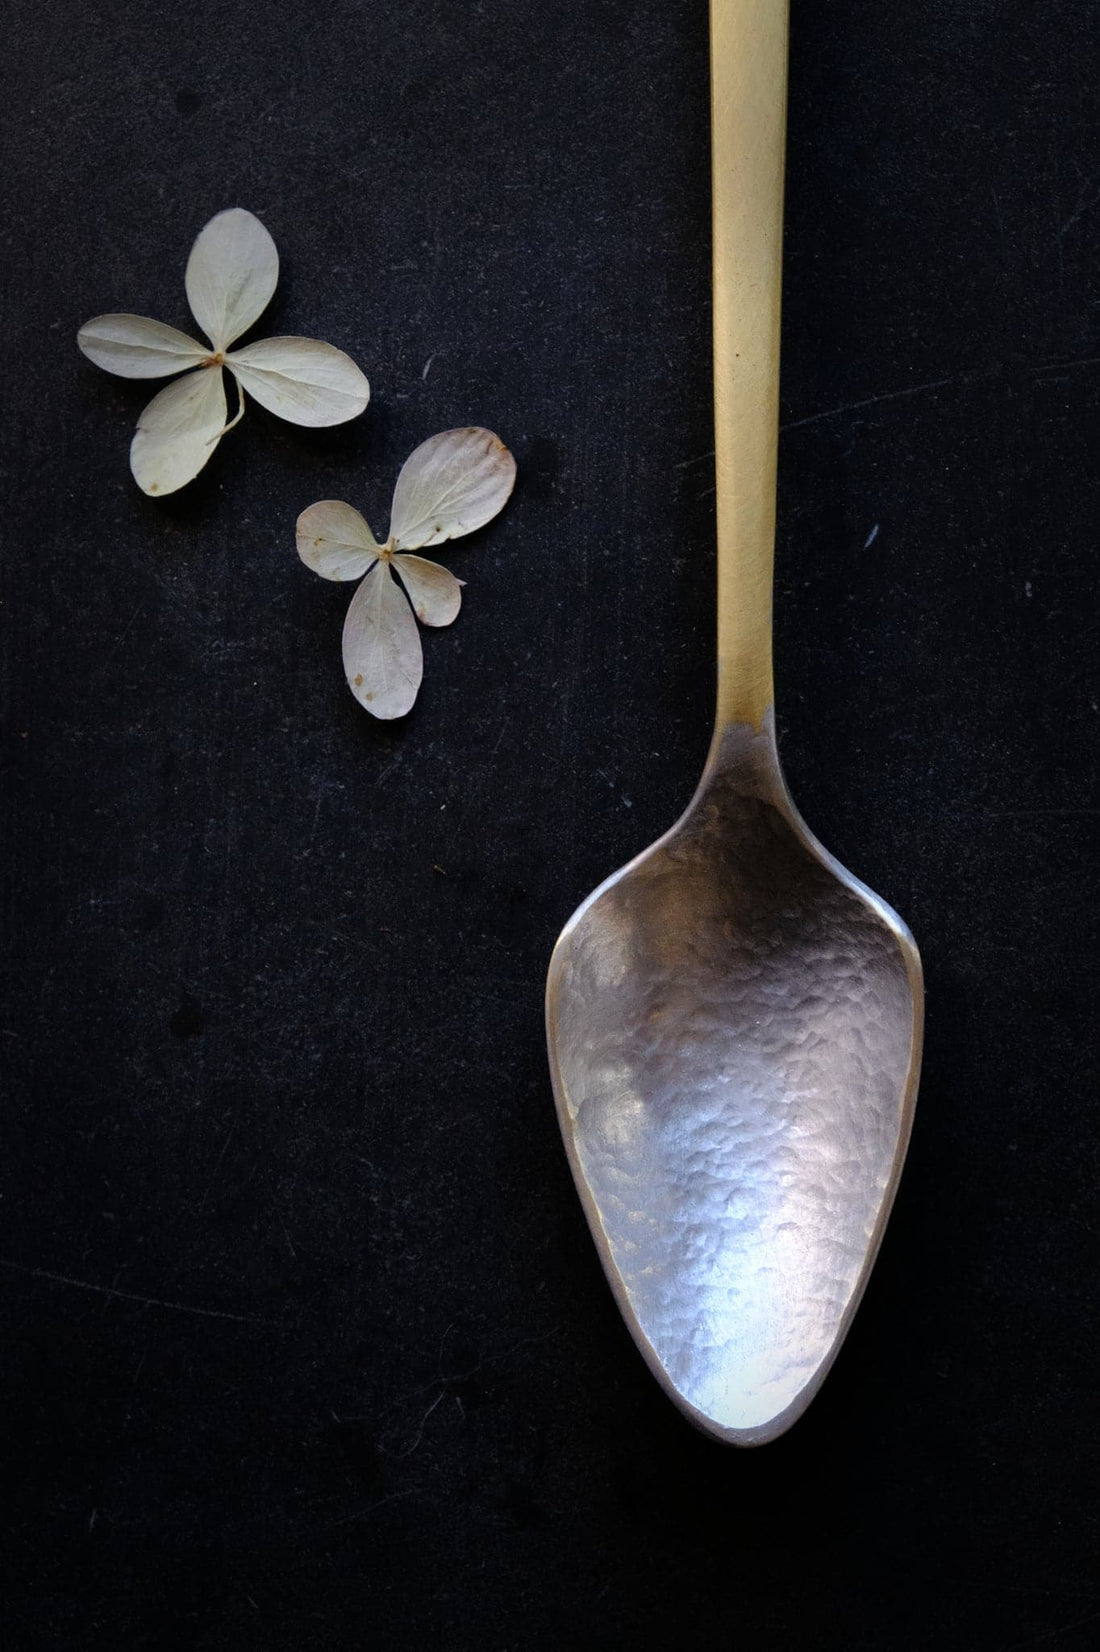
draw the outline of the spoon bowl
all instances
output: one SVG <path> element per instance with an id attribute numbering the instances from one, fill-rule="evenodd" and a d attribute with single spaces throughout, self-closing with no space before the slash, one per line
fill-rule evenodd
<path id="1" fill-rule="evenodd" d="M 551 1064 L 563 1138 L 605 1269 L 625 1319 L 656 1376 L 691 1419 L 730 1444 L 757 1445 L 780 1434 L 809 1404 L 844 1338 L 878 1249 L 908 1140 L 919 1058 L 921 978 L 916 946 L 901 919 L 824 851 L 800 819 L 786 792 L 769 723 L 759 732 L 731 726 L 714 743 L 700 786 L 684 816 L 664 837 L 599 887 L 566 925 L 551 961 L 547 1004 Z"/>

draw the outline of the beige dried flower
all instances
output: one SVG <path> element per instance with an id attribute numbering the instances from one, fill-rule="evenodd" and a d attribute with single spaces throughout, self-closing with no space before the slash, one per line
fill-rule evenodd
<path id="1" fill-rule="evenodd" d="M 304 564 L 324 578 L 336 581 L 362 580 L 349 608 L 343 631 L 343 661 L 348 684 L 357 700 L 374 716 L 389 720 L 406 714 L 415 701 L 424 669 L 416 618 L 433 628 L 451 624 L 459 612 L 462 582 L 441 565 L 409 553 L 469 533 L 491 520 L 502 508 L 513 489 L 516 471 L 514 457 L 496 435 L 486 429 L 469 427 L 436 434 L 418 447 L 403 466 L 395 486 L 388 537 L 380 544 L 359 512 L 346 503 L 326 499 L 307 508 L 297 520 L 297 549 Z M 407 602 L 392 575 L 396 571 L 408 596 Z"/>
<path id="2" fill-rule="evenodd" d="M 368 380 L 348 355 L 325 342 L 299 337 L 270 337 L 233 352 L 229 347 L 256 322 L 273 295 L 278 279 L 278 254 L 270 234 L 253 214 L 237 207 L 217 214 L 197 236 L 187 264 L 185 286 L 192 314 L 211 342 L 207 345 L 155 320 L 127 313 L 97 316 L 78 331 L 78 346 L 89 359 L 105 370 L 128 378 L 158 378 L 184 371 L 186 375 L 159 393 L 142 413 L 130 449 L 131 472 L 145 493 L 158 496 L 174 492 L 193 479 L 208 461 L 221 437 L 243 417 L 246 391 L 268 410 L 298 425 L 320 427 L 342 423 L 364 411 L 369 399 Z M 229 423 L 222 368 L 232 373 L 238 387 L 238 412 Z"/>

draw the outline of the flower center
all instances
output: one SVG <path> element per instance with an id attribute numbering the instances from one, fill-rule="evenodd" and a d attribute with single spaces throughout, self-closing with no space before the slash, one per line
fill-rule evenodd
<path id="1" fill-rule="evenodd" d="M 222 351 L 217 351 L 206 358 L 201 365 L 204 367 L 222 367 L 225 362 L 225 353 Z"/>
<path id="2" fill-rule="evenodd" d="M 392 535 L 380 549 L 379 554 L 379 560 L 386 562 L 391 562 L 396 549 L 396 541 Z"/>

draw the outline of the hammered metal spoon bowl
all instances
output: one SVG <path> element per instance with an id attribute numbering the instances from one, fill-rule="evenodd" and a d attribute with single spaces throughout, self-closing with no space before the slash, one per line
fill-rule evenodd
<path id="1" fill-rule="evenodd" d="M 658 1380 L 691 1420 L 724 1442 L 753 1446 L 778 1436 L 804 1411 L 830 1367 L 858 1305 L 887 1220 L 907 1144 L 919 1069 L 923 992 L 918 950 L 901 919 L 822 848 L 794 809 L 782 776 L 775 742 L 771 658 L 771 600 L 775 521 L 783 168 L 786 108 L 787 0 L 711 0 L 715 420 L 718 535 L 718 714 L 705 774 L 684 816 L 660 840 L 600 886 L 566 924 L 551 961 L 546 1004 L 551 1071 L 567 1154 L 606 1273 L 629 1328 Z"/>

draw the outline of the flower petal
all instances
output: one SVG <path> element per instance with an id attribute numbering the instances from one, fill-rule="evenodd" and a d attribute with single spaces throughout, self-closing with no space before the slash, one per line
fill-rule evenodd
<path id="1" fill-rule="evenodd" d="M 413 706 L 422 677 L 422 652 L 417 625 L 410 606 L 393 580 L 388 563 L 380 561 L 361 583 L 350 605 L 343 630 L 343 661 L 348 683 L 359 702 L 377 718 L 392 719 L 403 715 Z"/>
<path id="2" fill-rule="evenodd" d="M 516 468 L 514 458 L 497 436 L 483 428 L 464 428 L 443 432 L 428 439 L 408 458 L 397 480 L 393 501 L 390 532 L 402 550 L 416 549 L 472 532 L 495 516 L 507 501 L 514 484 Z"/>
<path id="3" fill-rule="evenodd" d="M 142 412 L 131 446 L 130 459 L 132 474 L 144 492 L 158 497 L 175 491 L 194 478 L 210 458 L 225 427 L 227 410 L 222 371 L 218 369 L 201 369 L 184 376 L 161 391 Z"/>
<path id="4" fill-rule="evenodd" d="M 97 316 L 80 328 L 77 337 L 78 347 L 96 365 L 115 374 L 132 378 L 154 378 L 166 376 L 198 365 L 210 355 L 209 349 L 176 329 L 149 318 L 122 313 Z"/>
<path id="5" fill-rule="evenodd" d="M 394 567 L 402 579 L 417 618 L 423 623 L 435 627 L 450 625 L 457 616 L 461 603 L 462 582 L 442 566 L 420 557 L 406 554 L 396 554 L 393 558 Z"/>
<path id="6" fill-rule="evenodd" d="M 349 505 L 339 501 L 325 500 L 308 507 L 298 518 L 296 532 L 298 554 L 305 565 L 325 579 L 339 581 L 358 579 L 368 571 L 376 560 L 380 549 L 365 519 Z"/>
<path id="7" fill-rule="evenodd" d="M 188 301 L 195 318 L 210 339 L 216 351 L 222 351 L 254 324 L 268 303 L 277 285 L 279 262 L 276 247 L 268 231 L 253 214 L 237 207 L 221 212 L 208 222 L 196 239 L 190 253 L 185 278 Z"/>
<path id="8" fill-rule="evenodd" d="M 369 383 L 349 355 L 322 341 L 296 337 L 277 337 L 259 341 L 227 357 L 227 365 L 247 391 L 265 408 L 285 419 L 303 426 L 322 427 L 342 423 L 362 413 L 369 400 Z"/>

